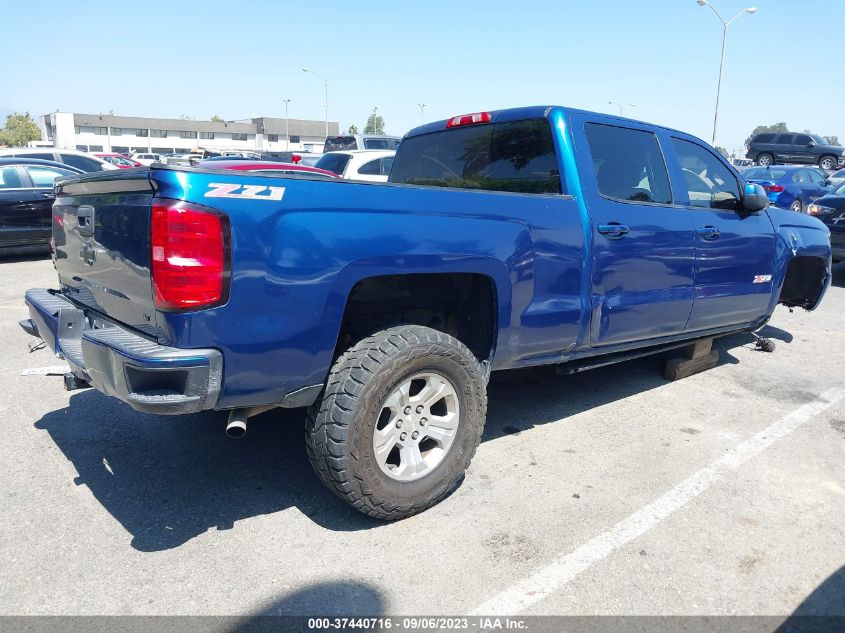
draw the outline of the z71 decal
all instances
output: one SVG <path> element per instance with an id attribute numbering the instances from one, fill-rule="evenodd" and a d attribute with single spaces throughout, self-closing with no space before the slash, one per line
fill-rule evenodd
<path id="1" fill-rule="evenodd" d="M 280 187 L 257 185 L 244 185 L 228 183 L 209 183 L 209 190 L 203 196 L 207 198 L 232 198 L 256 200 L 281 201 L 284 195 L 285 187 Z"/>
<path id="2" fill-rule="evenodd" d="M 756 284 L 763 283 L 767 283 L 771 281 L 772 277 L 772 275 L 768 274 L 766 275 L 756 275 L 754 278 L 753 283 Z"/>

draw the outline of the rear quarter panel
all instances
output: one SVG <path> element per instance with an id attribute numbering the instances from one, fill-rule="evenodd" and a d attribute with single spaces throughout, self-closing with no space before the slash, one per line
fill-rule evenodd
<path id="1" fill-rule="evenodd" d="M 581 314 L 579 281 L 582 241 L 580 222 L 573 200 L 560 196 L 533 196 L 391 185 L 270 178 L 256 175 L 157 170 L 152 173 L 159 195 L 214 207 L 228 213 L 232 226 L 232 290 L 227 305 L 195 313 L 159 313 L 160 343 L 181 347 L 215 347 L 224 352 L 224 385 L 220 408 L 277 402 L 288 392 L 323 382 L 330 366 L 348 293 L 357 282 L 368 277 L 391 274 L 446 272 L 483 274 L 492 280 L 497 298 L 498 335 L 494 367 L 514 366 L 522 357 L 560 348 L 562 338 L 577 336 Z M 213 182 L 280 186 L 285 188 L 282 201 L 205 197 Z M 572 302 L 554 303 L 552 291 L 562 277 L 574 280 Z M 544 265 L 535 270 L 537 243 L 543 251 Z M 547 231 L 555 235 L 556 243 L 547 243 L 542 237 Z"/>

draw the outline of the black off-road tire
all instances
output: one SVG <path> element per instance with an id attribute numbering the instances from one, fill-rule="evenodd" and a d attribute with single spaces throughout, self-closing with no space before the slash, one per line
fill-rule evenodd
<path id="1" fill-rule="evenodd" d="M 449 335 L 427 327 L 409 325 L 395 327 L 376 333 L 359 342 L 338 358 L 329 375 L 323 394 L 309 409 L 305 427 L 306 449 L 313 468 L 324 484 L 338 496 L 361 512 L 380 520 L 397 520 L 411 516 L 434 506 L 450 493 L 461 480 L 480 442 L 486 415 L 487 401 L 485 379 L 480 363 L 465 345 Z M 387 476 L 377 464 L 372 444 L 374 429 L 385 399 L 403 380 L 421 371 L 437 372 L 452 383 L 460 401 L 460 421 L 452 445 L 437 467 L 422 478 L 411 481 L 399 481 Z"/>

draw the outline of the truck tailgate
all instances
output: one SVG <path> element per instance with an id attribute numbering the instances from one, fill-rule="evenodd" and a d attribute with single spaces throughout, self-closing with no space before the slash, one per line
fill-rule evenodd
<path id="1" fill-rule="evenodd" d="M 69 297 L 120 322 L 154 336 L 156 329 L 150 267 L 151 263 L 150 228 L 152 199 L 154 192 L 147 169 L 140 168 L 109 173 L 99 173 L 59 183 L 53 211 L 53 230 L 56 249 L 56 265 L 62 288 Z"/>

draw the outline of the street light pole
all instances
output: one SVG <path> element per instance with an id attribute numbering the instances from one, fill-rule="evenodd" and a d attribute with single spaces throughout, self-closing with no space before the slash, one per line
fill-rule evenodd
<path id="1" fill-rule="evenodd" d="M 317 73 L 303 66 L 302 70 L 303 72 L 312 74 L 314 75 L 323 81 L 325 93 L 324 101 L 325 121 L 325 135 L 327 139 L 329 135 L 328 132 L 329 131 L 328 122 L 328 83 L 326 79 Z"/>
<path id="2" fill-rule="evenodd" d="M 289 130 L 288 107 L 288 105 L 291 100 L 290 98 L 284 98 L 283 101 L 285 105 L 285 124 L 286 146 L 286 151 L 289 150 L 289 137 L 290 139 Z"/>
<path id="3" fill-rule="evenodd" d="M 746 13 L 754 15 L 757 11 L 757 7 L 749 7 L 740 12 L 731 19 L 727 21 L 723 19 L 716 9 L 712 6 L 708 0 L 696 0 L 697 4 L 702 7 L 706 6 L 710 8 L 723 25 L 723 31 L 720 64 L 717 89 L 711 145 L 715 146 L 718 120 L 721 87 L 725 57 L 727 30 L 729 26 L 741 16 Z"/>
<path id="4" fill-rule="evenodd" d="M 426 106 L 426 104 L 422 103 L 418 104 L 417 104 L 420 109 L 420 113 L 421 119 L 420 118 L 421 125 L 424 124 L 424 109 Z"/>
<path id="5" fill-rule="evenodd" d="M 378 106 L 375 106 L 373 110 L 373 134 L 378 134 L 382 132 L 379 132 L 378 119 Z"/>
<path id="6" fill-rule="evenodd" d="M 623 104 L 620 103 L 615 101 L 608 101 L 609 106 L 610 105 L 616 105 L 619 109 L 620 116 L 624 116 L 623 108 Z M 630 104 L 626 104 L 630 107 L 636 107 L 636 104 L 628 103 Z"/>

